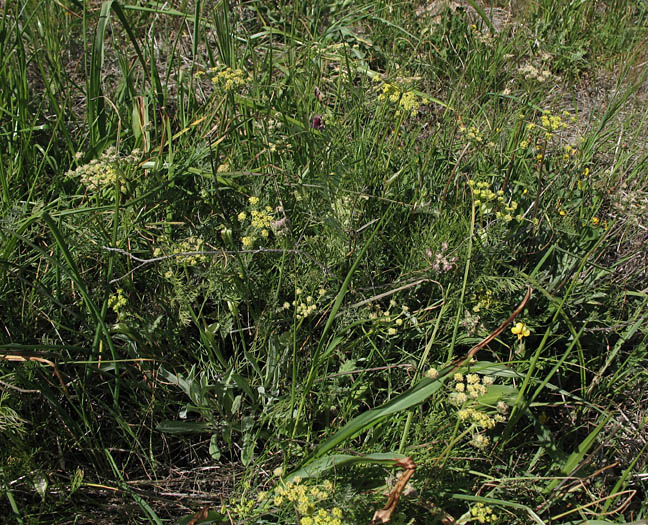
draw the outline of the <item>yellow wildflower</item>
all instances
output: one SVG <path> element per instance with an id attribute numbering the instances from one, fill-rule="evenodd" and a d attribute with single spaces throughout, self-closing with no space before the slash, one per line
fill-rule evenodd
<path id="1" fill-rule="evenodd" d="M 518 339 L 519 340 L 530 335 L 530 329 L 522 322 L 518 322 L 512 329 L 511 327 L 511 332 L 516 335 L 517 335 Z"/>

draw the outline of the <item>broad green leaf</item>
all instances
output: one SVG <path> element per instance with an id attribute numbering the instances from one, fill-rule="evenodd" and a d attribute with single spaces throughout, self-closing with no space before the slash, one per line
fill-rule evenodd
<path id="1" fill-rule="evenodd" d="M 566 475 L 573 475 L 575 470 L 582 461 L 587 453 L 594 444 L 597 437 L 611 417 L 607 416 L 599 424 L 580 444 L 577 450 L 568 457 L 565 463 L 561 468 L 561 472 Z M 549 493 L 559 484 L 560 480 L 559 479 L 555 479 L 547 485 L 543 491 L 545 493 Z"/>
<path id="2" fill-rule="evenodd" d="M 304 466 L 322 456 L 345 440 L 350 438 L 369 428 L 388 416 L 405 410 L 421 403 L 442 387 L 444 375 L 440 375 L 437 379 L 432 380 L 427 378 L 422 379 L 419 383 L 379 408 L 372 409 L 360 415 L 349 422 L 339 431 L 319 446 L 310 457 L 304 462 Z M 447 368 L 446 374 L 451 370 Z"/>
<path id="3" fill-rule="evenodd" d="M 168 420 L 160 422 L 156 427 L 158 431 L 169 434 L 180 434 L 201 433 L 213 431 L 213 426 L 208 423 L 202 422 L 197 422 L 175 421 Z"/>
<path id="4" fill-rule="evenodd" d="M 286 481 L 298 477 L 304 478 L 316 477 L 330 469 L 344 466 L 348 466 L 358 464 L 383 464 L 390 465 L 399 459 L 403 459 L 407 456 L 394 452 L 388 453 L 377 453 L 357 456 L 345 454 L 336 454 L 327 456 L 320 458 L 305 466 L 291 473 L 286 477 Z"/>
<path id="5" fill-rule="evenodd" d="M 219 461 L 221 456 L 220 450 L 218 446 L 218 435 L 213 433 L 210 439 L 209 450 L 210 455 L 215 461 Z"/>

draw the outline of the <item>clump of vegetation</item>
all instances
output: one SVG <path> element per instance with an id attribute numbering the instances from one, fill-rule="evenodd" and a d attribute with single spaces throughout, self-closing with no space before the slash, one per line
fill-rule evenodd
<path id="1" fill-rule="evenodd" d="M 19 523 L 120 522 L 237 523 L 327 525 L 362 523 L 623 523 L 648 519 L 646 420 L 648 261 L 646 250 L 646 56 L 648 6 L 641 2 L 521 2 L 511 5 L 464 2 L 190 2 L 142 7 L 121 2 L 20 2 L 6 2 L 0 15 L 0 331 L 0 478 L 3 513 Z"/>

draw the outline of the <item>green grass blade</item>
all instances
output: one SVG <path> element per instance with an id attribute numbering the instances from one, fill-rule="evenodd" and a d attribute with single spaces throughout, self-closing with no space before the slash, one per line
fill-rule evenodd
<path id="1" fill-rule="evenodd" d="M 436 380 L 422 379 L 418 384 L 399 395 L 381 407 L 369 410 L 358 416 L 349 422 L 341 429 L 328 439 L 318 446 L 311 456 L 303 463 L 302 468 L 323 455 L 346 440 L 368 429 L 390 415 L 406 410 L 421 403 L 427 399 L 441 388 L 445 374 L 442 372 Z M 445 370 L 446 375 L 453 368 L 451 367 Z"/>
<path id="2" fill-rule="evenodd" d="M 487 26 L 492 35 L 496 35 L 496 31 L 490 19 L 487 15 L 483 8 L 474 0 L 467 0 L 470 5 L 474 8 L 477 13 Z"/>
<path id="3" fill-rule="evenodd" d="M 359 252 L 354 262 L 349 270 L 341 287 L 337 295 L 328 317 L 327 321 L 320 337 L 318 345 L 314 353 L 309 373 L 306 380 L 304 390 L 298 407 L 293 430 L 293 436 L 295 435 L 300 417 L 314 380 L 316 372 L 320 365 L 320 356 L 326 342 L 326 338 L 340 309 L 345 296 L 349 288 L 353 274 L 363 258 L 375 236 L 381 228 L 388 214 L 385 213 Z"/>
<path id="4" fill-rule="evenodd" d="M 91 57 L 90 70 L 87 87 L 87 101 L 88 123 L 90 134 L 91 144 L 94 148 L 106 136 L 106 118 L 102 87 L 102 76 L 104 61 L 104 54 L 105 38 L 107 27 L 109 21 L 113 0 L 105 0 L 102 5 L 96 29 L 95 34 Z"/>
<path id="5" fill-rule="evenodd" d="M 62 253 L 67 265 L 63 265 L 54 259 L 53 260 L 74 281 L 88 308 L 94 317 L 101 331 L 110 350 L 112 359 L 117 361 L 117 354 L 113 344 L 111 335 L 107 327 L 100 311 L 92 299 L 84 281 L 79 272 L 70 251 L 60 230 L 47 212 L 42 214 L 43 221 L 47 224 L 55 239 L 57 247 Z M 119 373 L 118 364 L 114 364 L 115 382 L 113 394 L 113 400 L 115 407 L 119 407 Z"/>
<path id="6" fill-rule="evenodd" d="M 362 455 L 335 454 L 319 458 L 286 476 L 285 480 L 288 481 L 297 477 L 304 479 L 313 477 L 317 477 L 331 469 L 347 466 L 363 464 L 386 465 L 393 465 L 397 460 L 406 458 L 404 454 L 390 452 L 388 453 L 378 453 Z"/>

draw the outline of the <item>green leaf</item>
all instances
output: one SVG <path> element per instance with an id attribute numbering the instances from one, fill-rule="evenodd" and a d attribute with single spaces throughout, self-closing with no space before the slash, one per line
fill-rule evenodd
<path id="1" fill-rule="evenodd" d="M 360 464 L 380 464 L 391 465 L 400 459 L 406 458 L 408 456 L 393 452 L 387 453 L 378 453 L 356 456 L 345 454 L 335 454 L 320 458 L 305 466 L 291 473 L 286 477 L 286 481 L 298 477 L 304 478 L 316 477 L 330 469 L 345 466 Z"/>
<path id="2" fill-rule="evenodd" d="M 611 417 L 607 415 L 592 432 L 581 442 L 576 451 L 571 454 L 561 468 L 561 472 L 566 475 L 571 476 L 575 474 L 578 467 L 591 447 L 593 446 L 598 435 L 603 429 Z M 549 493 L 560 483 L 560 479 L 554 479 L 543 490 L 544 493 Z"/>
<path id="3" fill-rule="evenodd" d="M 431 396 L 442 386 L 445 375 L 449 373 L 452 367 L 448 367 L 438 378 L 433 380 L 425 378 L 402 394 L 396 397 L 381 407 L 369 410 L 350 421 L 340 430 L 319 446 L 314 452 L 302 465 L 302 469 L 310 463 L 319 458 L 344 441 L 371 427 L 388 416 L 405 410 L 421 403 Z"/>
<path id="4" fill-rule="evenodd" d="M 208 423 L 202 422 L 172 421 L 170 420 L 165 420 L 158 424 L 156 428 L 159 431 L 168 434 L 180 434 L 203 433 L 213 431 L 213 426 Z"/>
<path id="5" fill-rule="evenodd" d="M 210 455 L 215 461 L 219 461 L 221 456 L 220 450 L 218 446 L 218 435 L 213 433 L 210 439 L 209 450 Z"/>

